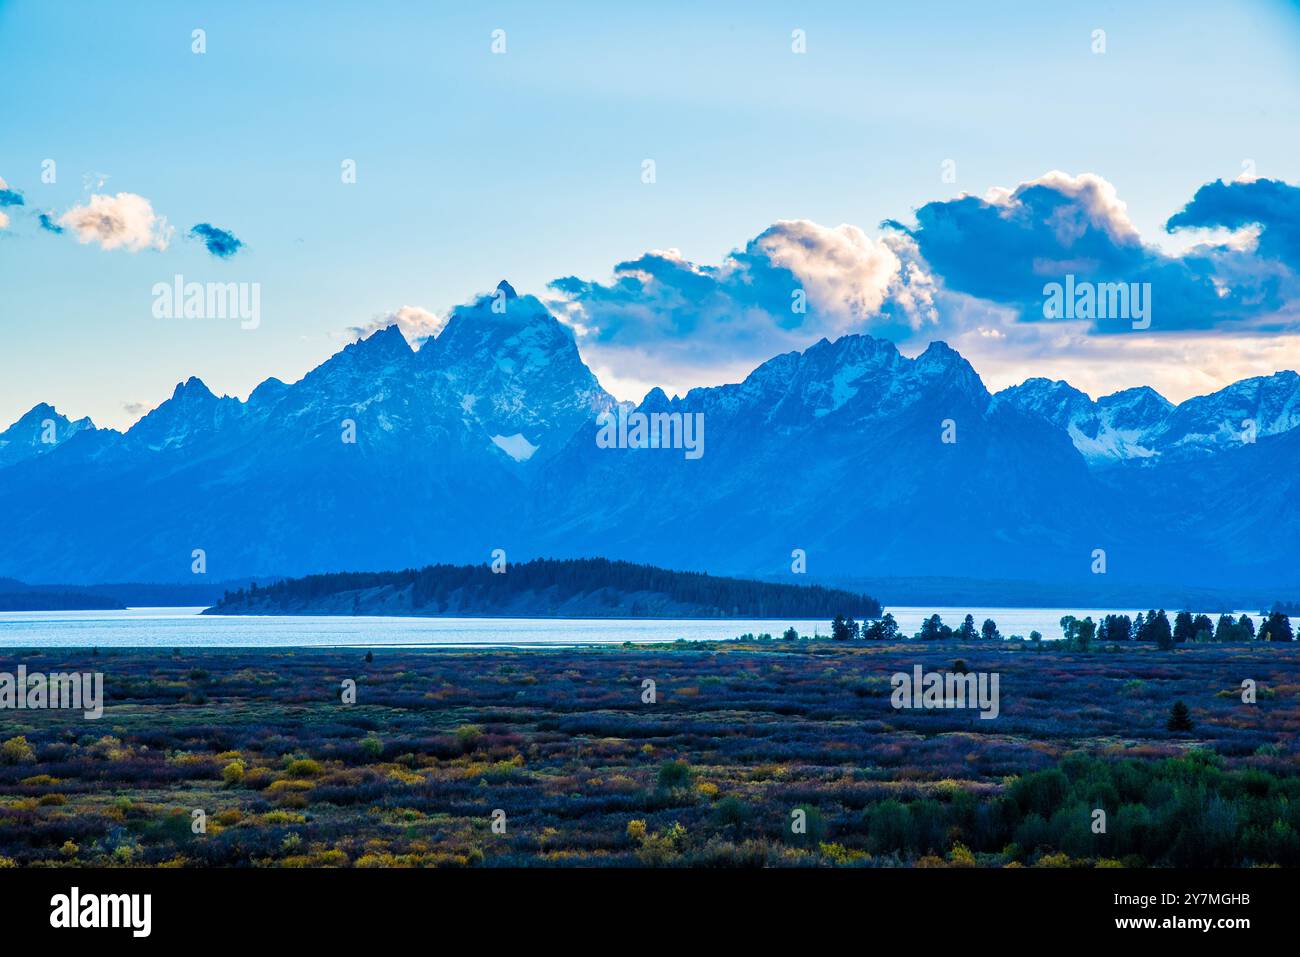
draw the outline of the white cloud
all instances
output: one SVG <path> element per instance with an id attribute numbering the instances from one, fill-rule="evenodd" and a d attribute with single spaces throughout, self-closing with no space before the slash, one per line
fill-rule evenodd
<path id="1" fill-rule="evenodd" d="M 58 219 L 59 224 L 75 232 L 80 243 L 96 242 L 105 250 L 123 248 L 133 253 L 147 249 L 166 250 L 174 231 L 163 217 L 157 216 L 147 198 L 131 193 L 119 193 L 115 195 L 96 194 L 91 196 L 88 204 L 71 208 Z"/>
<path id="2" fill-rule="evenodd" d="M 1044 186 L 1072 199 L 1078 204 L 1075 208 L 1063 207 L 1058 213 L 1059 218 L 1052 223 L 1062 244 L 1067 246 L 1089 225 L 1105 230 L 1113 241 L 1120 244 L 1140 242 L 1138 230 L 1129 217 L 1126 203 L 1119 199 L 1115 185 L 1095 173 L 1084 173 L 1074 176 L 1059 170 L 1052 170 L 1037 178 L 1020 184 L 1013 190 L 1002 187 L 989 188 L 984 197 L 986 202 L 1012 210 L 1016 209 L 1021 195 L 1034 186 Z M 1088 219 L 1087 225 L 1073 217 L 1080 214 Z"/>
<path id="3" fill-rule="evenodd" d="M 900 259 L 884 240 L 871 240 L 860 227 L 846 224 L 831 228 L 806 220 L 780 220 L 757 237 L 752 245 L 763 252 L 774 266 L 787 269 L 799 279 L 807 293 L 811 305 L 838 317 L 842 329 L 879 312 L 890 286 L 901 267 Z"/>
<path id="4" fill-rule="evenodd" d="M 355 326 L 348 329 L 349 336 L 355 340 L 363 339 L 383 328 L 396 324 L 407 340 L 413 347 L 417 347 L 426 340 L 437 336 L 447 324 L 447 317 L 440 317 L 425 309 L 416 306 L 404 305 L 395 311 L 376 317 L 364 326 Z"/>

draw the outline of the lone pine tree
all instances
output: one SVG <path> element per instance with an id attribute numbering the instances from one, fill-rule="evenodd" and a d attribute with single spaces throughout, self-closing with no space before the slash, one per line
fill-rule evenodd
<path id="1" fill-rule="evenodd" d="M 1191 731 L 1194 726 L 1188 707 L 1180 699 L 1172 706 L 1166 726 L 1169 731 L 1174 732 Z"/>

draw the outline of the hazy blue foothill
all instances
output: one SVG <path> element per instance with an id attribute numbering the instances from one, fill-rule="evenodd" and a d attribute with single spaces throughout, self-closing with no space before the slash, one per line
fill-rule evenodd
<path id="1" fill-rule="evenodd" d="M 653 389 L 638 409 L 704 414 L 705 455 L 692 461 L 678 449 L 601 449 L 595 441 L 599 415 L 618 405 L 580 358 L 571 333 L 537 299 L 508 292 L 455 310 L 444 330 L 415 351 L 393 326 L 345 348 L 295 383 L 268 380 L 245 401 L 218 395 L 194 377 L 124 434 L 65 419 L 41 405 L 0 435 L 0 573 L 27 582 L 189 582 L 193 549 L 204 549 L 209 581 L 486 562 L 497 547 L 513 560 L 602 556 L 677 569 L 795 581 L 953 577 L 1051 584 L 1081 603 L 1101 584 L 1249 590 L 1251 601 L 1283 600 L 1297 593 L 1300 378 L 1290 371 L 1248 380 L 1174 406 L 1148 389 L 1129 390 L 1095 401 L 1067 385 L 1037 378 L 993 396 L 967 361 L 941 341 L 910 359 L 889 342 L 856 334 L 772 358 L 739 382 L 672 397 Z M 807 553 L 807 578 L 790 575 L 793 549 Z M 1105 549 L 1105 575 L 1094 574 L 1094 549 Z M 347 422 L 355 423 L 355 444 L 343 441 Z"/>

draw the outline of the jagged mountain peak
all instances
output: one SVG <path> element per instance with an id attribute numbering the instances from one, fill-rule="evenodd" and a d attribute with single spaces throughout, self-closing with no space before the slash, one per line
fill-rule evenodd
<path id="1" fill-rule="evenodd" d="M 1258 376 L 1237 381 L 1211 394 L 1190 398 L 1173 409 L 1168 417 L 1167 439 L 1172 451 L 1183 453 L 1239 446 L 1245 436 L 1262 437 L 1280 434 L 1300 427 L 1300 374 L 1286 369 L 1268 376 Z"/>
<path id="2" fill-rule="evenodd" d="M 1045 418 L 1066 431 L 1090 465 L 1104 467 L 1134 463 L 1149 465 L 1160 459 L 1237 448 L 1243 443 L 1243 437 L 1276 435 L 1300 427 L 1300 376 L 1291 371 L 1241 380 L 1211 394 L 1193 397 L 1175 406 L 1149 385 L 1122 390 L 1094 401 L 1067 383 L 1036 378 L 998 393 L 994 402 L 1011 404 Z"/>
<path id="3" fill-rule="evenodd" d="M 920 369 L 948 372 L 972 376 L 978 379 L 978 375 L 966 359 L 943 340 L 936 340 L 929 343 L 925 349 L 913 360 Z"/>
<path id="4" fill-rule="evenodd" d="M 248 405 L 257 405 L 269 403 L 281 397 L 290 386 L 277 377 L 269 377 L 253 389 L 248 400 Z"/>
<path id="5" fill-rule="evenodd" d="M 1152 387 L 1144 385 L 1121 390 L 1103 396 L 1097 400 L 1098 404 L 1113 405 L 1127 405 L 1131 406 L 1140 403 L 1149 403 L 1166 410 L 1174 408 L 1174 404 L 1167 399 Z"/>
<path id="6" fill-rule="evenodd" d="M 639 408 L 648 411 L 657 411 L 665 409 L 671 405 L 671 401 L 664 390 L 660 387 L 656 386 L 648 391 L 640 404 Z"/>
<path id="7" fill-rule="evenodd" d="M 190 376 L 189 378 L 177 384 L 171 397 L 172 401 L 186 400 L 191 401 L 197 401 L 217 398 L 204 382 L 196 376 Z"/>
<path id="8" fill-rule="evenodd" d="M 58 413 L 55 407 L 48 403 L 40 402 L 34 406 L 17 421 L 22 422 L 31 421 L 40 418 L 56 417 L 63 420 L 65 417 Z"/>
<path id="9" fill-rule="evenodd" d="M 368 336 L 351 343 L 343 351 L 357 355 L 397 357 L 409 354 L 414 351 L 396 322 L 375 331 Z"/>
<path id="10" fill-rule="evenodd" d="M 1019 384 L 1011 386 L 995 393 L 992 403 L 993 407 L 1013 406 L 1023 411 L 1038 414 L 1062 428 L 1066 428 L 1071 420 L 1080 415 L 1091 415 L 1095 410 L 1095 403 L 1088 395 L 1065 381 L 1039 377 L 1032 377 Z"/>
<path id="11" fill-rule="evenodd" d="M 1087 395 L 1064 380 L 1058 380 L 1045 377 L 1030 377 L 1018 385 L 1009 387 L 1001 392 L 1017 392 L 1025 394 L 1064 394 L 1085 396 Z"/>
<path id="12" fill-rule="evenodd" d="M 143 416 L 124 433 L 125 450 L 148 449 L 158 451 L 188 446 L 244 414 L 245 406 L 239 399 L 226 395 L 216 396 L 198 376 L 192 376 L 176 385 L 171 397 Z"/>
<path id="13" fill-rule="evenodd" d="M 17 420 L 14 425 L 33 423 L 42 423 L 49 418 L 59 424 L 70 425 L 74 424 L 84 428 L 96 428 L 89 417 L 73 420 L 59 412 L 55 406 L 46 402 L 39 402 Z"/>
<path id="14" fill-rule="evenodd" d="M 53 451 L 75 435 L 84 431 L 96 432 L 96 427 L 89 417 L 72 420 L 57 411 L 53 405 L 41 401 L 0 434 L 0 468 Z"/>
<path id="15" fill-rule="evenodd" d="M 1300 434 L 1225 451 L 1222 424 L 1254 414 L 1264 430 L 1289 422 L 1300 391 L 1295 374 L 1264 377 L 1178 407 L 1179 422 L 1155 390 L 1131 389 L 1094 402 L 1067 383 L 1038 377 L 991 397 L 965 358 L 941 341 L 911 359 L 886 340 L 851 334 L 774 357 L 736 384 L 691 390 L 683 399 L 653 388 L 639 407 L 707 414 L 694 459 L 686 451 L 628 452 L 599 447 L 590 434 L 600 412 L 618 406 L 583 363 L 570 332 L 532 296 L 485 297 L 462 308 L 428 351 L 413 352 L 395 327 L 348 346 L 292 385 L 267 378 L 246 402 L 216 396 L 198 379 L 188 380 L 123 438 L 99 430 L 34 463 L 2 467 L 12 448 L 0 445 L 0 493 L 10 534 L 0 537 L 0 569 L 24 577 L 99 578 L 187 574 L 190 541 L 237 574 L 279 574 L 476 559 L 486 547 L 602 552 L 672 565 L 709 564 L 735 572 L 780 568 L 793 547 L 807 548 L 824 567 L 887 569 L 896 574 L 951 574 L 969 560 L 998 575 L 1088 574 L 1086 557 L 1099 540 L 1135 543 L 1123 567 L 1182 568 L 1189 545 L 1164 551 L 1159 529 L 1187 521 L 1211 575 L 1220 554 L 1203 543 L 1229 541 L 1223 568 L 1244 576 L 1279 564 L 1256 546 L 1261 526 L 1219 489 L 1229 481 L 1250 484 L 1240 499 L 1271 495 L 1288 502 L 1296 491 L 1288 457 Z M 1161 460 L 1183 448 L 1206 457 L 1206 468 L 1164 467 Z M 939 445 L 939 423 L 950 416 L 961 422 L 960 443 Z M 38 495 L 46 486 L 70 489 L 75 509 L 63 498 Z M 1149 477 L 1127 467 L 1140 458 L 1159 470 Z M 1091 475 L 1086 463 L 1121 467 L 1104 475 Z M 57 536 L 58 555 L 37 547 Z M 1209 444 L 1179 446 L 1192 433 Z"/>

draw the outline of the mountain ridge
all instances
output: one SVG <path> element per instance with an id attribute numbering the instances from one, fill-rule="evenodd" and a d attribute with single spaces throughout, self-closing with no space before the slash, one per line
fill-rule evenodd
<path id="1" fill-rule="evenodd" d="M 0 437 L 0 511 L 11 533 L 0 540 L 0 573 L 31 581 L 186 580 L 200 549 L 210 574 L 223 578 L 296 575 L 361 567 L 418 567 L 433 561 L 478 562 L 498 547 L 517 557 L 602 555 L 670 567 L 759 576 L 790 574 L 800 548 L 819 575 L 994 577 L 1063 582 L 1089 580 L 1100 548 L 1109 574 L 1122 580 L 1290 587 L 1297 583 L 1294 455 L 1300 452 L 1300 377 L 1291 372 L 1250 379 L 1174 406 L 1145 386 L 1094 399 L 1065 383 L 1036 378 L 992 395 L 965 357 L 939 340 L 911 359 L 886 340 L 856 333 L 772 357 L 740 381 L 670 396 L 656 387 L 638 403 L 617 403 L 582 360 L 572 333 L 533 296 L 520 296 L 503 281 L 497 290 L 453 311 L 441 332 L 413 350 L 395 324 L 349 344 L 292 384 L 270 377 L 244 400 L 218 395 L 193 376 L 125 433 L 96 429 L 86 420 L 54 446 L 27 455 L 36 421 L 30 412 Z M 702 415 L 703 456 L 692 462 L 678 448 L 603 450 L 596 441 L 599 416 L 614 410 Z M 1251 417 L 1257 425 L 1247 442 L 1234 430 Z"/>

